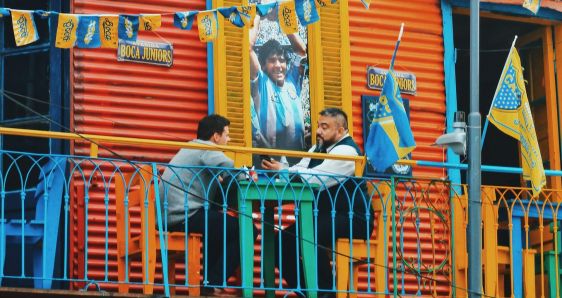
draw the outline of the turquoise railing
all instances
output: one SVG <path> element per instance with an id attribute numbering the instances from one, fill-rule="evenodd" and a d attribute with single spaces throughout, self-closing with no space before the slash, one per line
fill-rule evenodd
<path id="1" fill-rule="evenodd" d="M 35 287 L 52 286 L 116 291 L 127 284 L 133 292 L 154 286 L 154 290 L 168 295 L 203 286 L 223 289 L 243 296 L 295 293 L 312 296 L 318 291 L 340 295 L 350 293 L 396 295 L 450 295 L 455 275 L 453 255 L 454 245 L 452 202 L 459 197 L 447 181 L 416 178 L 379 179 L 324 175 L 302 177 L 284 172 L 258 171 L 258 181 L 248 181 L 244 170 L 234 168 L 194 167 L 172 167 L 167 164 L 129 161 L 125 160 L 0 151 L 4 167 L 0 173 L 0 249 L 4 258 L 0 259 L 0 277 L 3 286 L 17 283 Z M 167 249 L 172 237 L 169 221 L 170 192 L 182 192 L 182 217 L 190 216 L 189 208 L 196 190 L 204 194 L 199 200 L 206 219 L 211 210 L 218 210 L 225 220 L 228 215 L 239 219 L 250 219 L 256 230 L 256 242 L 242 231 L 233 236 L 225 221 L 220 232 L 209 232 L 202 240 L 202 258 L 197 266 L 190 266 L 188 252 L 173 271 L 161 270 L 168 267 L 171 256 Z M 319 256 L 328 256 L 330 282 L 328 288 L 321 288 L 322 280 L 298 282 L 294 286 L 267 282 L 270 264 L 279 263 L 277 274 L 284 278 L 290 278 L 283 252 L 271 260 L 270 251 L 259 248 L 267 247 L 265 229 L 272 228 L 277 245 L 268 247 L 276 251 L 294 250 L 298 257 L 311 256 L 316 265 Z M 222 234 L 225 243 L 230 237 L 241 238 L 242 250 L 254 246 L 258 249 L 249 262 L 242 252 L 241 263 L 252 266 L 250 276 L 243 268 L 240 277 L 216 283 L 210 280 L 208 242 Z M 151 260 L 158 264 L 154 283 L 143 282 L 143 276 L 148 277 L 148 261 L 143 271 L 140 260 L 128 255 L 135 249 L 129 241 L 152 228 L 147 226 L 141 231 L 140 207 L 130 207 L 134 177 L 140 178 L 145 191 L 140 197 L 144 207 L 154 212 L 154 225 L 158 236 L 155 243 L 164 249 L 158 258 Z M 300 249 L 284 245 L 281 230 L 305 217 L 312 218 L 312 237 L 306 237 L 306 227 L 300 227 L 286 237 L 297 237 Z M 361 212 L 346 211 L 344 222 L 359 222 L 348 226 L 344 235 L 354 235 L 355 241 L 343 236 L 337 240 L 336 208 L 355 206 Z M 123 239 L 118 239 L 116 209 L 118 202 L 126 209 Z M 117 264 L 120 249 L 125 263 L 125 278 L 119 278 Z M 202 267 L 201 281 L 190 282 L 191 269 Z M 117 180 L 122 186 L 125 195 L 116 197 L 115 186 Z M 182 224 L 178 231 L 187 234 L 193 231 L 188 224 Z M 298 280 L 306 275 L 299 266 L 293 266 Z M 343 274 L 348 281 L 358 280 L 357 284 L 337 284 Z M 330 194 L 323 196 L 321 191 L 331 185 L 336 185 Z M 179 178 L 187 172 L 192 178 L 188 183 Z M 226 276 L 227 266 L 219 269 L 223 281 Z M 328 224 L 320 226 L 324 214 L 328 214 Z M 242 212 L 242 208 L 250 208 L 250 202 L 254 205 L 253 212 Z M 310 195 L 310 210 L 306 209 L 306 195 Z M 329 239 L 321 244 L 320 235 L 327 234 Z M 167 168 L 171 174 L 165 178 L 160 174 Z M 146 168 L 159 174 L 146 176 Z M 313 255 L 306 254 L 306 247 L 312 247 Z M 56 243 L 56 249 L 48 248 L 47 243 Z M 220 254 L 224 261 L 232 256 Z M 151 193 L 156 203 L 152 207 Z M 144 213 L 147 221 L 150 213 Z M 50 262 L 56 259 L 59 265 Z"/>

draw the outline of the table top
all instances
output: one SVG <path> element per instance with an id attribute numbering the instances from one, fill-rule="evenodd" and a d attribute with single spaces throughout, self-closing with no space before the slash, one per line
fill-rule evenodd
<path id="1" fill-rule="evenodd" d="M 239 199 L 253 200 L 284 201 L 314 201 L 314 196 L 313 191 L 318 189 L 318 185 L 299 182 L 276 181 L 272 180 L 261 180 L 257 181 L 240 181 L 238 195 Z"/>

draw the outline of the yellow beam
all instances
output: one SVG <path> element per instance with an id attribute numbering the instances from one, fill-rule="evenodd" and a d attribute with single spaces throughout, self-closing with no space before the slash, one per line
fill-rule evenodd
<path id="1" fill-rule="evenodd" d="M 93 143 L 97 146 L 108 143 L 113 144 L 130 145 L 155 147 L 172 148 L 178 149 L 183 148 L 212 150 L 217 151 L 232 152 L 236 154 L 265 154 L 275 156 L 300 157 L 305 157 L 325 159 L 344 160 L 358 162 L 362 165 L 365 161 L 365 157 L 361 156 L 352 156 L 336 155 L 321 153 L 311 153 L 305 152 L 273 149 L 251 148 L 236 146 L 211 146 L 203 144 L 189 144 L 185 142 L 171 141 L 138 138 L 120 137 L 99 135 L 58 132 L 0 127 L 0 134 L 19 136 L 62 139 L 76 141 L 84 141 Z"/>

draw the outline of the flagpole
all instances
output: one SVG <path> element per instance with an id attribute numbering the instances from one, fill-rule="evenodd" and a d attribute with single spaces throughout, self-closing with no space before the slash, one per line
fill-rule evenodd
<path id="1" fill-rule="evenodd" d="M 398 38 L 391 60 L 389 68 L 389 70 L 393 70 L 395 60 L 398 48 L 401 41 L 402 35 L 403 35 L 404 23 L 401 23 L 401 26 Z"/>
<path id="2" fill-rule="evenodd" d="M 487 114 L 485 123 L 484 128 L 482 134 L 481 147 L 480 149 L 482 150 L 485 139 L 489 121 L 488 117 L 492 109 L 493 105 L 493 101 L 492 100 L 488 114 Z M 505 62 L 504 67 L 501 74 L 504 75 L 502 74 L 506 71 L 507 65 L 507 63 L 512 52 L 514 48 L 516 41 L 518 37 L 516 34 L 515 37 L 512 43 L 510 50 L 506 59 L 506 64 Z M 500 88 L 500 84 L 499 83 L 494 94 L 494 98 L 496 97 L 495 96 L 498 92 Z"/>

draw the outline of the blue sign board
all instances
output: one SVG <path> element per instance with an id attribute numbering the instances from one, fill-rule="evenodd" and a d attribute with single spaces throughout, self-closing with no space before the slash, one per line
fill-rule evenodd
<path id="1" fill-rule="evenodd" d="M 134 41 L 129 41 L 119 39 L 118 46 L 117 61 L 126 61 L 150 64 L 171 67 L 173 63 L 173 48 L 171 44 L 167 43 L 159 43 L 155 42 L 138 40 Z"/>
<path id="2" fill-rule="evenodd" d="M 386 69 L 369 66 L 367 69 L 367 88 L 375 90 L 382 90 L 387 71 Z M 400 89 L 400 92 L 404 94 L 410 94 L 415 95 L 417 87 L 416 84 L 416 76 L 411 73 L 399 72 L 395 71 L 396 78 Z"/>

